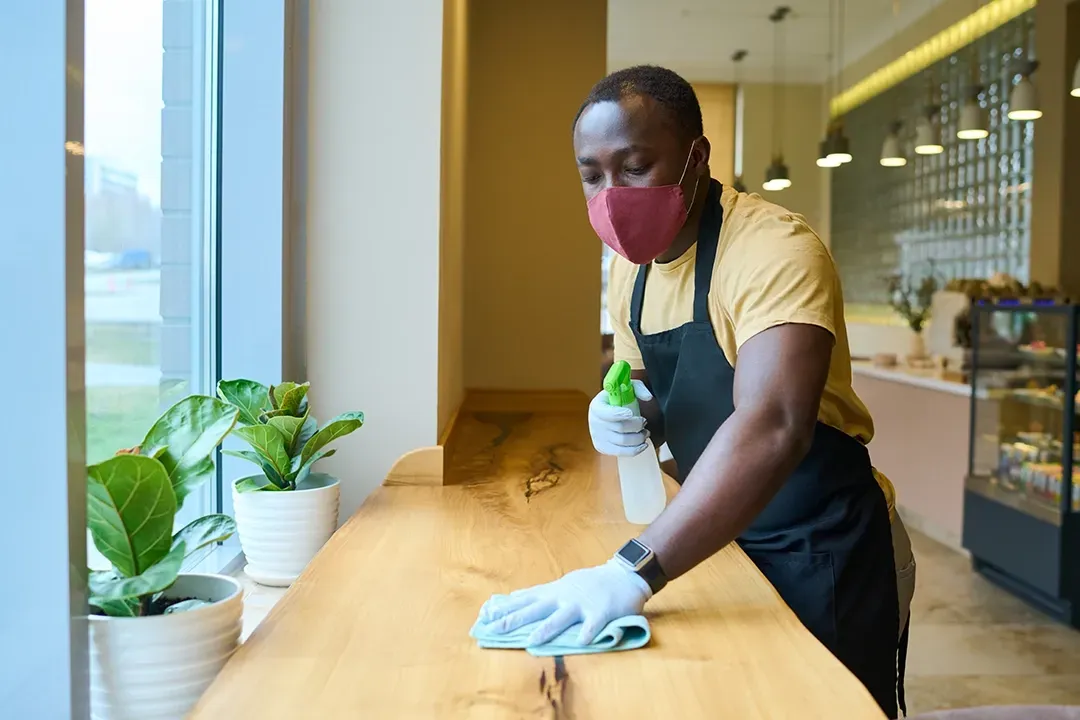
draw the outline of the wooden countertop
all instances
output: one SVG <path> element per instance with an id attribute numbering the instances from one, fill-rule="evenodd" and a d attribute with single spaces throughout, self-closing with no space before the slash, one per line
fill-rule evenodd
<path id="1" fill-rule="evenodd" d="M 430 460 L 442 458 L 441 448 L 411 459 L 410 469 L 395 468 L 387 482 L 431 484 L 388 484 L 378 489 L 339 531 L 221 673 L 191 716 L 196 719 L 479 718 L 598 718 L 879 719 L 884 717 L 862 685 L 809 634 L 739 548 L 731 547 L 665 588 L 645 609 L 653 628 L 653 642 L 645 649 L 613 654 L 541 659 L 520 651 L 479 650 L 467 634 L 481 604 L 492 594 L 551 580 L 572 569 L 602 562 L 636 531 L 623 520 L 615 463 L 592 451 L 582 402 L 500 402 L 488 396 L 462 411 L 446 451 L 445 486 Z"/>

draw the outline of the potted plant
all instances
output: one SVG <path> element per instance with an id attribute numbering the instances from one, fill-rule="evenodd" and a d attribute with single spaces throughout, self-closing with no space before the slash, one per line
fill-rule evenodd
<path id="1" fill-rule="evenodd" d="M 917 283 L 901 274 L 893 275 L 887 279 L 887 288 L 889 303 L 892 309 L 904 319 L 912 331 L 911 348 L 908 356 L 910 360 L 921 360 L 927 356 L 923 332 L 925 325 L 930 316 L 933 297 L 939 285 L 932 270 Z"/>
<path id="2" fill-rule="evenodd" d="M 254 381 L 241 379 L 219 382 L 218 395 L 239 410 L 238 426 L 232 432 L 249 445 L 251 449 L 225 452 L 255 464 L 261 472 L 238 480 L 233 485 L 234 507 L 241 544 L 247 559 L 246 573 L 258 583 L 275 586 L 288 586 L 296 579 L 337 528 L 340 491 L 338 478 L 325 474 L 312 472 L 315 463 L 337 452 L 327 447 L 333 441 L 351 433 L 363 425 L 363 412 L 350 412 L 337 416 L 320 428 L 310 412 L 307 395 L 310 385 L 287 382 L 268 387 Z"/>
<path id="3" fill-rule="evenodd" d="M 231 536 L 236 527 L 230 517 L 218 514 L 202 516 L 174 533 L 174 516 L 186 497 L 213 474 L 212 452 L 233 427 L 239 412 L 228 404 L 211 397 L 192 396 L 179 401 L 156 422 L 138 447 L 119 451 L 116 456 L 88 468 L 88 527 L 95 546 L 113 567 L 89 573 L 89 640 L 91 717 L 100 720 L 184 718 L 237 647 L 241 630 L 242 588 L 235 579 L 221 575 L 181 573 L 183 561 L 197 551 Z"/>

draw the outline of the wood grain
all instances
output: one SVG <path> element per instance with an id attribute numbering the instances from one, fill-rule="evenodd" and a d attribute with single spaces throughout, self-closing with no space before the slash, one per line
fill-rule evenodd
<path id="1" fill-rule="evenodd" d="M 262 720 L 310 718 L 682 718 L 879 720 L 884 717 L 862 685 L 807 632 L 743 553 L 731 547 L 669 586 L 646 607 L 655 634 L 650 646 L 633 652 L 549 659 L 536 659 L 521 651 L 479 650 L 466 634 L 481 604 L 492 594 L 550 580 L 572 569 L 605 561 L 636 530 L 623 519 L 615 464 L 592 451 L 583 413 L 553 410 L 530 413 L 519 404 L 504 412 L 488 397 L 480 410 L 462 409 L 443 486 L 391 486 L 379 488 L 332 540 L 221 673 L 192 716 L 198 720 L 250 717 Z"/>

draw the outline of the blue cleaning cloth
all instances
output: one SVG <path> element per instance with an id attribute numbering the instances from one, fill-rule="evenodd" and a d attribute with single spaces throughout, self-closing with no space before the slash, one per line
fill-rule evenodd
<path id="1" fill-rule="evenodd" d="M 650 627 L 645 617 L 638 615 L 621 617 L 609 623 L 590 645 L 582 646 L 578 641 L 581 625 L 576 623 L 547 644 L 526 648 L 526 641 L 530 634 L 540 623 L 532 623 L 510 633 L 498 634 L 486 630 L 485 625 L 478 620 L 470 631 L 470 636 L 478 641 L 479 647 L 489 649 L 524 649 L 533 656 L 542 657 L 584 654 L 630 650 L 645 646 L 651 638 Z"/>

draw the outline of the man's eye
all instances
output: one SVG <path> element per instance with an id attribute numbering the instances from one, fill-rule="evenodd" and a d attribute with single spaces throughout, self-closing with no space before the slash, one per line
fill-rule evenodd
<path id="1" fill-rule="evenodd" d="M 636 176 L 641 176 L 647 174 L 650 168 L 644 167 L 627 167 L 624 171 L 628 174 Z"/>
<path id="2" fill-rule="evenodd" d="M 593 185 L 601 181 L 602 177 L 596 174 L 590 174 L 582 176 L 582 183 L 589 185 Z"/>

